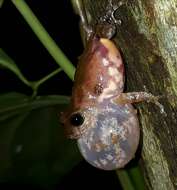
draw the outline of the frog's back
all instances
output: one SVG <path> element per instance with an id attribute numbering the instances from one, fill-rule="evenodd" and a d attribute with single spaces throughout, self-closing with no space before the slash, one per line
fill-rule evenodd
<path id="1" fill-rule="evenodd" d="M 73 107 L 80 108 L 87 106 L 94 105 L 101 102 L 105 99 L 110 98 L 117 95 L 123 91 L 124 79 L 124 68 L 120 54 L 113 42 L 108 39 L 100 38 L 96 36 L 90 40 L 83 54 L 80 59 L 75 76 L 75 81 L 72 94 L 72 103 Z"/>

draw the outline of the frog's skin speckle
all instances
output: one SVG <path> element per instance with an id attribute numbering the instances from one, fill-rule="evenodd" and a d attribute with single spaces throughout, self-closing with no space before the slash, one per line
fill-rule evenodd
<path id="1" fill-rule="evenodd" d="M 94 92 L 95 95 L 98 96 L 101 94 L 102 94 L 103 90 L 103 85 L 100 83 L 99 83 L 95 85 Z"/>

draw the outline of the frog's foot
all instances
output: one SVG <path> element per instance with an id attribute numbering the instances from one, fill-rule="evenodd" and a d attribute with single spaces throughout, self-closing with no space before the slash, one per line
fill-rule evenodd
<path id="1" fill-rule="evenodd" d="M 114 24 L 120 24 L 120 20 L 115 18 L 115 12 L 121 7 L 126 4 L 126 1 L 125 0 L 121 0 L 115 4 L 114 5 L 113 0 L 110 0 L 107 7 L 106 8 L 106 14 L 105 14 L 102 16 L 101 16 L 99 21 L 103 23 L 106 22 L 116 25 Z"/>

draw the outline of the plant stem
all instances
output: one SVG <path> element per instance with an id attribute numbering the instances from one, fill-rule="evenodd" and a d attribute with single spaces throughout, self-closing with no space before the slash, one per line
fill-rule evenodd
<path id="1" fill-rule="evenodd" d="M 37 88 L 43 83 L 55 75 L 59 73 L 59 72 L 63 69 L 59 68 L 57 69 L 51 73 L 41 79 L 37 81 L 35 81 L 35 82 L 34 85 L 35 83 L 34 87 Z"/>
<path id="2" fill-rule="evenodd" d="M 137 166 L 133 166 L 135 167 L 130 167 L 132 168 L 128 169 L 129 178 L 130 176 L 132 183 L 133 183 L 136 190 L 144 190 L 145 188 L 145 184 L 144 179 L 142 175 L 139 167 Z"/>
<path id="3" fill-rule="evenodd" d="M 33 96 L 34 98 L 37 94 L 37 93 L 39 86 L 52 77 L 57 74 L 63 69 L 59 68 L 57 69 L 51 73 L 41 79 L 37 81 L 31 82 L 31 87 L 33 90 L 32 98 Z"/>
<path id="4" fill-rule="evenodd" d="M 74 75 L 75 69 L 74 67 L 68 59 L 57 45 L 55 42 L 47 32 L 29 7 L 24 0 L 12 0 L 13 3 L 18 10 L 22 15 L 31 28 L 38 38 L 54 59 L 59 66 L 60 64 L 60 66 L 69 77 L 69 78 L 73 80 L 74 79 Z"/>
<path id="5" fill-rule="evenodd" d="M 116 170 L 116 172 L 117 174 L 122 187 L 124 190 L 135 190 L 135 189 L 128 174 L 126 170 L 122 169 L 118 170 Z"/>

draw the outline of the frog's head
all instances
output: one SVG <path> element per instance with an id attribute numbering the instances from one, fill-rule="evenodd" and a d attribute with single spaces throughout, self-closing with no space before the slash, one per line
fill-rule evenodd
<path id="1" fill-rule="evenodd" d="M 90 128 L 95 125 L 95 119 L 93 118 L 96 118 L 97 110 L 95 107 L 90 108 L 90 107 L 88 108 L 83 108 L 79 109 L 72 111 L 74 110 L 69 110 L 65 112 L 62 113 L 60 119 L 61 123 L 63 124 L 66 136 L 71 139 L 77 139 L 81 137 L 87 129 L 88 128 Z"/>

